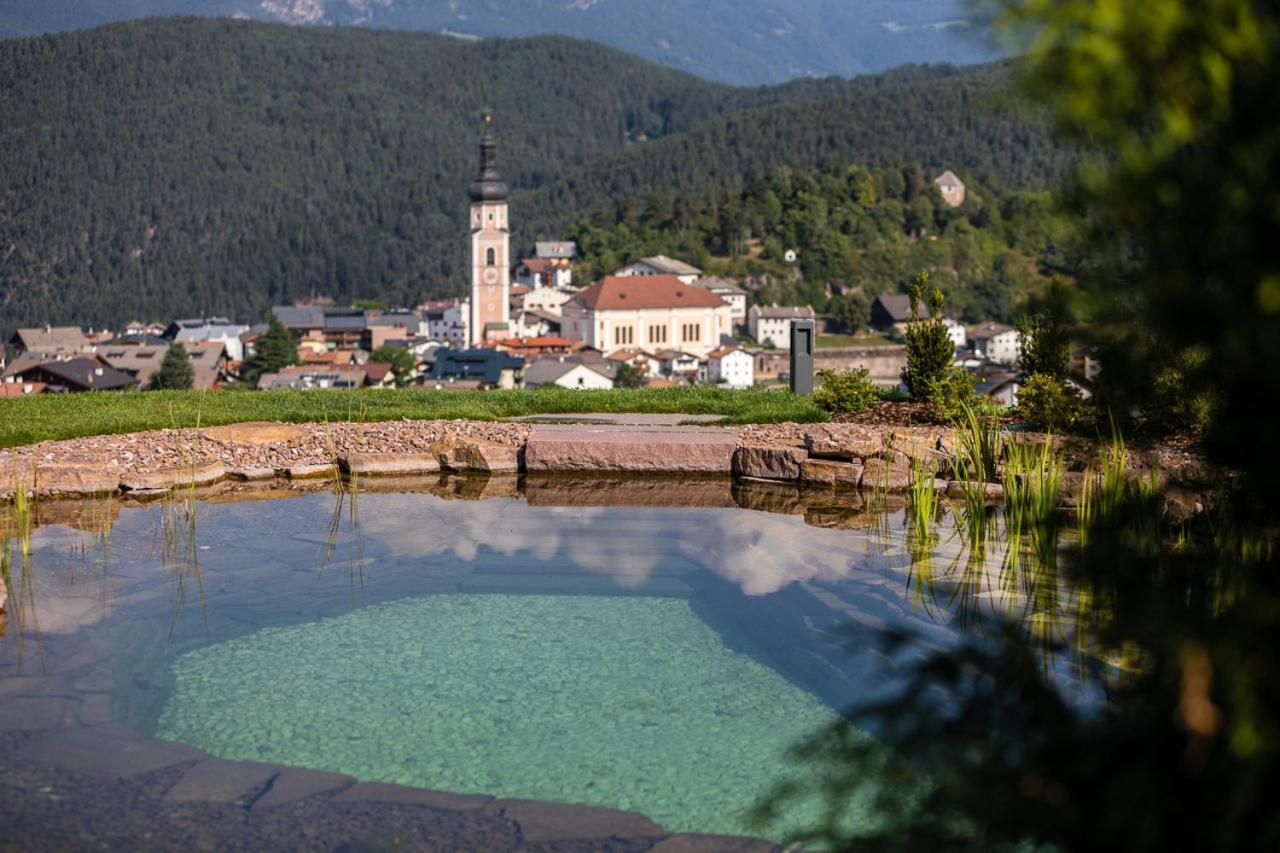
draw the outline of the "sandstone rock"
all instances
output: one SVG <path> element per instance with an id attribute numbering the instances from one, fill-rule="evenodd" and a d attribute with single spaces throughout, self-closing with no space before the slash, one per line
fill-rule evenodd
<path id="1" fill-rule="evenodd" d="M 452 495 L 464 500 L 517 499 L 521 497 L 518 474 L 473 474 L 451 478 Z"/>
<path id="2" fill-rule="evenodd" d="M 708 507 L 725 508 L 735 506 L 732 490 L 732 480 L 726 477 L 634 477 L 622 475 L 563 475 L 540 473 L 525 476 L 524 496 L 530 506 L 681 507 Z"/>
<path id="3" fill-rule="evenodd" d="M 390 804 L 415 805 L 444 810 L 467 811 L 479 809 L 493 802 L 493 798 L 485 795 L 459 794 L 387 783 L 363 782 L 348 788 L 330 800 L 335 803 L 368 802 Z"/>
<path id="4" fill-rule="evenodd" d="M 364 476 L 415 476 L 439 472 L 441 467 L 440 460 L 435 453 L 415 454 L 385 454 L 353 453 L 340 461 L 342 466 L 348 473 Z"/>
<path id="5" fill-rule="evenodd" d="M 520 459 L 521 453 L 519 448 L 510 445 L 480 440 L 462 440 L 438 453 L 439 465 L 451 470 L 481 472 L 492 474 L 517 474 L 521 469 Z"/>
<path id="6" fill-rule="evenodd" d="M 805 447 L 812 456 L 847 459 L 863 459 L 885 449 L 883 437 L 879 431 L 861 426 L 833 424 L 820 424 L 805 429 L 804 434 Z"/>
<path id="7" fill-rule="evenodd" d="M 536 427 L 525 446 L 525 468 L 530 472 L 582 472 L 730 474 L 738 436 L 737 431 L 708 428 L 690 428 L 686 430 L 665 430 L 616 428 L 611 429 Z"/>
<path id="8" fill-rule="evenodd" d="M 898 492 L 908 491 L 912 481 L 912 474 L 908 465 L 903 462 L 887 460 L 873 457 L 866 460 L 860 485 L 863 490 Z"/>
<path id="9" fill-rule="evenodd" d="M 35 494 L 40 497 L 59 496 L 79 496 L 112 493 L 119 491 L 119 478 L 99 466 L 64 463 L 41 465 L 37 468 L 35 475 Z"/>
<path id="10" fill-rule="evenodd" d="M 800 448 L 790 447 L 745 446 L 737 448 L 733 457 L 732 472 L 737 476 L 776 480 L 798 480 L 800 476 L 800 466 L 808 457 L 808 452 Z"/>
<path id="11" fill-rule="evenodd" d="M 732 495 L 739 508 L 779 514 L 800 515 L 805 511 L 801 498 L 800 488 L 797 484 L 781 481 L 739 480 L 732 483 Z"/>
<path id="12" fill-rule="evenodd" d="M 964 499 L 967 490 L 974 488 L 981 488 L 985 501 L 1002 501 L 1004 497 L 1003 485 L 994 483 L 974 483 L 951 480 L 946 485 L 946 493 L 949 498 L 958 499 Z"/>
<path id="13" fill-rule="evenodd" d="M 883 512 L 873 509 L 866 509 L 860 505 L 855 507 L 812 507 L 804 511 L 804 522 L 810 526 L 829 529 L 860 530 L 874 529 Z"/>
<path id="14" fill-rule="evenodd" d="M 284 469 L 285 475 L 291 480 L 324 479 L 334 478 L 338 472 L 335 465 L 331 463 L 301 463 L 292 465 Z"/>
<path id="15" fill-rule="evenodd" d="M 857 489 L 864 467 L 862 461 L 851 461 L 824 459 L 808 459 L 801 464 L 801 481 L 807 484 L 830 486 L 840 488 Z"/>
<path id="16" fill-rule="evenodd" d="M 266 467 L 241 467 L 227 469 L 227 475 L 229 479 L 245 482 L 252 482 L 270 480 L 275 479 L 276 475 L 275 469 Z"/>
<path id="17" fill-rule="evenodd" d="M 33 495 L 36 490 L 36 479 L 35 466 L 27 460 L 13 458 L 0 461 L 0 501 L 11 499 L 16 495 L 20 485 L 27 495 Z"/>
<path id="18" fill-rule="evenodd" d="M 147 473 L 130 473 L 121 478 L 120 487 L 127 491 L 136 492 L 167 490 L 177 487 L 202 486 L 218 482 L 227 475 L 222 463 L 214 462 L 201 465 L 167 468 Z"/>
<path id="19" fill-rule="evenodd" d="M 918 431 L 909 432 L 895 431 L 887 436 L 886 443 L 889 447 L 905 456 L 911 462 L 919 465 L 936 472 L 943 457 L 938 451 L 938 435 L 931 431 L 924 432 Z"/>
<path id="20" fill-rule="evenodd" d="M 356 781 L 351 777 L 335 773 L 288 767 L 283 769 L 273 781 L 269 790 L 253 802 L 254 811 L 292 803 L 302 799 L 320 794 L 339 791 L 353 785 Z"/>
<path id="21" fill-rule="evenodd" d="M 218 442 L 258 445 L 264 445 L 289 442 L 301 436 L 305 428 L 300 425 L 269 422 L 247 422 L 238 424 L 206 428 L 202 432 L 203 437 Z"/>

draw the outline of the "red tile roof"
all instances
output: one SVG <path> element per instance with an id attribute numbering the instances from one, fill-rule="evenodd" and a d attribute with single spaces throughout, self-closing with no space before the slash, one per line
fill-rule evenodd
<path id="1" fill-rule="evenodd" d="M 706 290 L 686 285 L 673 275 L 656 275 L 652 276 L 608 276 L 585 290 L 575 298 L 575 302 L 590 310 L 617 310 L 694 307 L 721 307 L 727 304 L 721 298 Z"/>

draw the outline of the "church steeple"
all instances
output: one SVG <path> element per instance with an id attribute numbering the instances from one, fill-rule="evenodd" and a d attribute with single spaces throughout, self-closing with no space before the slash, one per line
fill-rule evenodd
<path id="1" fill-rule="evenodd" d="M 496 164 L 496 143 L 487 125 L 480 144 L 480 166 L 477 178 L 470 186 L 471 210 L 471 288 L 468 335 L 468 343 L 473 346 L 492 339 L 507 337 L 510 325 L 510 237 L 507 200 L 510 188 L 499 177 Z"/>
<path id="2" fill-rule="evenodd" d="M 486 128 L 480 143 L 480 166 L 477 178 L 470 186 L 470 196 L 473 202 L 492 201 L 502 201 L 508 198 L 510 191 L 506 183 L 501 180 L 496 167 L 496 143 L 490 127 L 491 117 L 486 115 Z"/>

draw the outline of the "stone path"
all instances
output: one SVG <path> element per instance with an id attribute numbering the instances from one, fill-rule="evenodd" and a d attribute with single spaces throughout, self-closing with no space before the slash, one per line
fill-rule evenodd
<path id="1" fill-rule="evenodd" d="M 526 416 L 510 419 L 513 422 L 540 424 L 562 423 L 569 424 L 609 424 L 621 426 L 676 426 L 694 424 L 714 424 L 724 419 L 719 415 L 691 414 L 646 414 L 624 413 L 564 413 Z"/>

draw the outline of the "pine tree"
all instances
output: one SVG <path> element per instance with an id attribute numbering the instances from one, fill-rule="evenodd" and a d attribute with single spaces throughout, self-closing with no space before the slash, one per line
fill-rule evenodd
<path id="1" fill-rule="evenodd" d="M 276 371 L 298 362 L 297 347 L 290 333 L 277 316 L 271 314 L 269 321 L 269 329 L 256 340 L 253 355 L 245 362 L 241 372 L 242 379 L 255 385 L 262 374 Z"/>
<path id="2" fill-rule="evenodd" d="M 932 400 L 948 376 L 955 358 L 955 346 L 941 317 L 945 299 L 939 288 L 934 288 L 930 296 L 931 316 L 921 317 L 921 309 L 928 283 L 928 273 L 922 270 L 918 275 L 910 295 L 911 317 L 907 324 L 905 335 L 908 362 L 901 372 L 901 378 L 914 401 Z"/>
<path id="3" fill-rule="evenodd" d="M 190 390 L 194 384 L 194 372 L 190 358 L 183 344 L 175 341 L 168 349 L 157 372 L 152 378 L 148 386 L 149 390 Z"/>

